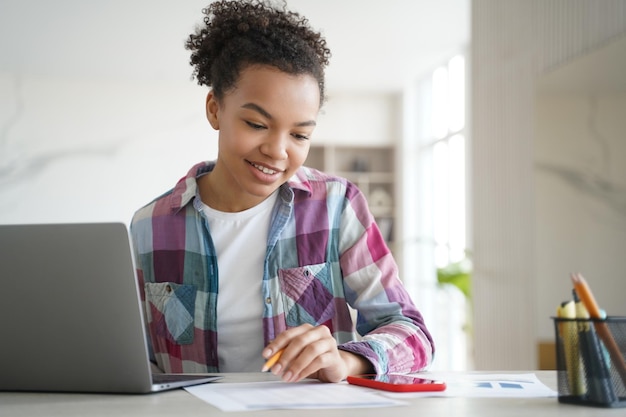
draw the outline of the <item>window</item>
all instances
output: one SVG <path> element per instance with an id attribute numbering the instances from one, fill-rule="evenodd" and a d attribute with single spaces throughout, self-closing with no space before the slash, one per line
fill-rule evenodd
<path id="1" fill-rule="evenodd" d="M 414 240 L 416 245 L 408 245 L 404 252 L 405 265 L 415 273 L 416 281 L 411 287 L 418 295 L 416 300 L 437 343 L 437 352 L 433 369 L 448 370 L 467 370 L 470 366 L 470 355 L 469 299 L 459 286 L 439 283 L 437 272 L 453 266 L 468 268 L 467 249 L 466 193 L 465 60 L 463 55 L 457 55 L 433 71 L 431 76 L 419 82 L 411 98 L 415 103 L 409 107 L 414 113 L 408 119 L 413 126 L 406 136 L 411 144 L 405 143 L 405 151 L 411 156 L 405 156 L 404 164 L 417 165 L 404 173 L 415 181 L 407 181 L 407 187 L 417 183 L 417 192 L 404 207 L 405 213 L 417 213 L 414 229 L 404 240 Z M 415 261 L 410 260 L 412 253 Z"/>

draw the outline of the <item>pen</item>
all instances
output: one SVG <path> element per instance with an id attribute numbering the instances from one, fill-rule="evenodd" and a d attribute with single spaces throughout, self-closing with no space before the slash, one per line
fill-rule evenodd
<path id="1" fill-rule="evenodd" d="M 573 290 L 576 307 L 577 318 L 582 320 L 578 322 L 580 351 L 583 359 L 588 389 L 587 396 L 590 401 L 602 404 L 611 404 L 619 399 L 613 388 L 609 369 L 603 355 L 600 342 L 589 320 L 590 316 L 584 305 L 579 300 L 576 290 Z"/>
<path id="2" fill-rule="evenodd" d="M 625 386 L 626 384 L 626 366 L 619 347 L 616 343 L 606 323 L 601 321 L 594 321 L 594 325 L 597 333 L 604 343 L 609 352 L 611 360 L 615 366 Z M 575 290 L 583 305 L 592 319 L 602 319 L 602 313 L 586 281 L 581 274 L 572 274 L 571 277 Z"/>
<path id="3" fill-rule="evenodd" d="M 267 360 L 263 366 L 261 372 L 265 372 L 269 371 L 274 364 L 279 360 L 283 352 L 283 349 L 280 349 Z"/>

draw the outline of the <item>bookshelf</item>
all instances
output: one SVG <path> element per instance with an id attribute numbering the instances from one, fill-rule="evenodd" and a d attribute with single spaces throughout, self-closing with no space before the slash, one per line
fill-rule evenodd
<path id="1" fill-rule="evenodd" d="M 305 165 L 325 172 L 343 177 L 354 183 L 364 194 L 368 201 L 370 210 L 374 216 L 383 235 L 391 249 L 393 245 L 396 223 L 396 177 L 395 148 L 391 145 L 356 146 L 352 145 L 312 145 Z"/>

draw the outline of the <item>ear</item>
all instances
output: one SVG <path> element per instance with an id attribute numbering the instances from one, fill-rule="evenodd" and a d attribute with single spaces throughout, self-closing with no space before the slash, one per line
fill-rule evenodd
<path id="1" fill-rule="evenodd" d="M 212 90 L 207 95 L 205 106 L 206 114 L 207 119 L 211 125 L 215 130 L 219 130 L 219 104 Z"/>

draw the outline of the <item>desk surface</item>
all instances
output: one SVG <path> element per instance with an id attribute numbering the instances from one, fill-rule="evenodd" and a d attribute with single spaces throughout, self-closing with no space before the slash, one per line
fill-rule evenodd
<path id="1" fill-rule="evenodd" d="M 273 416 L 320 416 L 320 410 L 274 410 L 247 412 L 223 412 L 197 398 L 183 390 L 179 389 L 155 394 L 141 395 L 81 394 L 49 393 L 20 393 L 0 392 L 0 417 L 55 416 L 71 417 L 76 416 L 131 416 L 135 417 L 148 416 L 154 417 L 163 416 L 228 416 L 232 417 Z M 410 405 L 392 408 L 403 415 L 452 416 L 478 416 L 482 417 L 503 416 L 587 416 L 624 415 L 624 409 L 610 409 L 562 404 L 555 398 L 432 398 L 410 398 Z M 349 409 L 323 410 L 324 417 L 360 417 L 381 416 L 391 409 L 371 408 L 369 409 Z M 271 374 L 224 374 L 225 378 L 217 383 L 258 381 L 272 378 Z M 556 390 L 556 371 L 536 371 L 535 373 L 544 384 Z"/>

